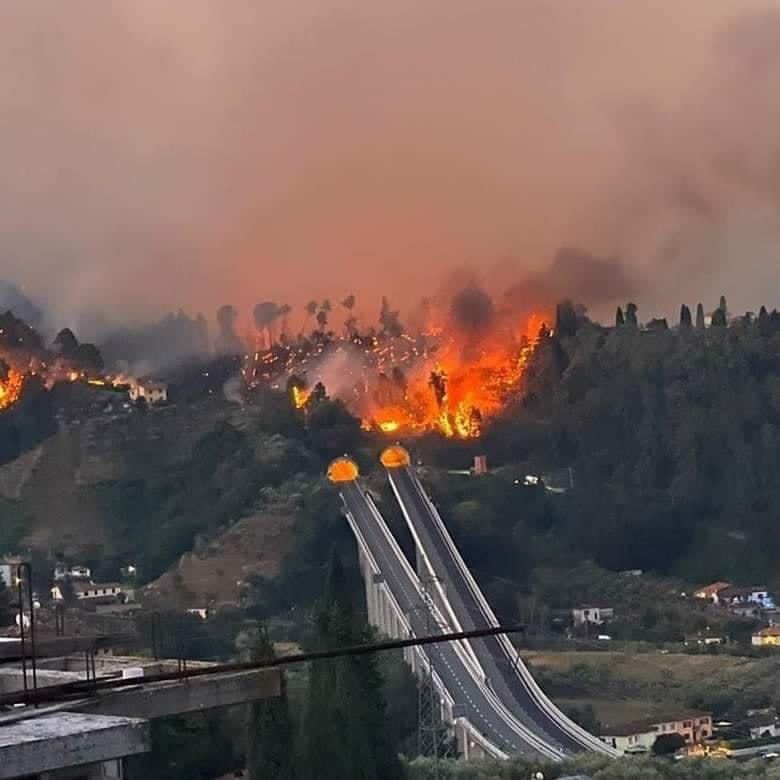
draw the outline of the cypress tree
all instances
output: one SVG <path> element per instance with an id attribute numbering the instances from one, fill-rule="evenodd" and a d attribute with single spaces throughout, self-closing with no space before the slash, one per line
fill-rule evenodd
<path id="1" fill-rule="evenodd" d="M 637 311 L 637 307 L 634 303 L 630 302 L 626 305 L 625 320 L 626 324 L 632 327 L 638 327 Z"/>
<path id="2" fill-rule="evenodd" d="M 762 305 L 759 312 L 758 321 L 758 331 L 761 336 L 768 336 L 771 330 L 770 323 L 770 318 L 766 307 Z"/>
<path id="3" fill-rule="evenodd" d="M 690 330 L 692 327 L 692 318 L 690 309 L 687 305 L 683 304 L 680 311 L 680 317 L 679 326 L 681 330 Z"/>
<path id="4" fill-rule="evenodd" d="M 615 323 L 616 327 L 621 327 L 625 325 L 625 321 L 624 314 L 622 309 L 619 305 L 616 312 Z"/>
<path id="5" fill-rule="evenodd" d="M 696 315 L 696 330 L 705 330 L 705 319 L 703 306 L 701 302 L 697 304 Z"/>
<path id="6" fill-rule="evenodd" d="M 304 722 L 299 776 L 304 780 L 339 780 L 345 778 L 363 778 L 367 780 L 399 780 L 404 776 L 394 746 L 388 741 L 385 725 L 385 703 L 382 693 L 382 679 L 373 655 L 340 658 L 317 662 L 311 666 L 308 697 Z M 345 573 L 338 557 L 334 553 L 330 562 L 324 594 L 317 611 L 317 649 L 329 649 L 363 643 L 369 640 L 370 632 L 364 619 L 354 609 Z"/>
<path id="7" fill-rule="evenodd" d="M 287 701 L 286 680 L 282 672 L 280 697 L 258 700 L 248 705 L 247 729 L 247 748 L 246 763 L 249 780 L 262 780 L 273 777 L 279 780 L 292 780 L 294 776 L 293 730 Z M 263 627 L 250 648 L 249 657 L 255 661 L 275 658 L 275 653 L 266 629 Z"/>

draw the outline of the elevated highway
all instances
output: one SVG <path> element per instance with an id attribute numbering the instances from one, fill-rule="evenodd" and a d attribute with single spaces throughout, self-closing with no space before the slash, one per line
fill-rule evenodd
<path id="1" fill-rule="evenodd" d="M 434 583 L 440 583 L 455 620 L 452 630 L 468 630 L 498 625 L 497 619 L 453 541 L 440 515 L 425 491 L 410 463 L 387 467 L 387 475 L 415 543 L 419 559 Z M 502 701 L 524 724 L 541 738 L 568 752 L 589 751 L 612 753 L 611 749 L 595 736 L 587 732 L 562 713 L 542 691 L 507 636 L 484 637 L 469 642 L 489 685 Z"/>
<path id="2" fill-rule="evenodd" d="M 427 670 L 427 663 L 432 664 L 432 676 L 442 702 L 445 719 L 455 724 L 462 750 L 467 756 L 470 751 L 500 758 L 519 753 L 559 760 L 565 755 L 559 747 L 544 741 L 515 718 L 486 684 L 468 643 L 463 641 L 433 646 L 426 650 L 414 647 L 407 659 L 415 671 Z M 419 579 L 403 554 L 370 496 L 366 494 L 358 479 L 338 484 L 348 520 L 358 543 L 359 556 L 366 589 L 369 619 L 390 636 L 421 636 L 443 633 L 448 629 L 445 619 L 421 586 Z"/>
<path id="3" fill-rule="evenodd" d="M 417 636 L 498 626 L 498 622 L 412 468 L 406 451 L 397 446 L 383 452 L 382 461 L 417 548 L 419 573 L 414 571 L 370 496 L 362 489 L 356 465 L 347 458 L 336 460 L 329 470 L 330 479 L 338 485 L 348 521 L 357 541 L 370 621 L 390 636 Z M 445 718 L 460 728 L 459 741 L 463 753 L 468 757 L 470 746 L 478 746 L 477 752 L 502 758 L 519 752 L 559 761 L 571 753 L 587 750 L 613 754 L 612 749 L 565 717 L 541 690 L 506 636 L 489 636 L 434 647 L 427 656 L 418 648 L 406 659 L 418 673 L 431 660 L 432 674 L 442 701 Z M 423 588 L 422 580 L 432 584 Z"/>

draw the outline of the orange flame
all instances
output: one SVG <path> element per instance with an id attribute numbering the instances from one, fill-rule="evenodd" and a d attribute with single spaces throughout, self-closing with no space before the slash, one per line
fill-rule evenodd
<path id="1" fill-rule="evenodd" d="M 296 385 L 292 385 L 291 391 L 293 402 L 296 409 L 300 409 L 305 406 L 310 396 L 310 392 Z"/>
<path id="2" fill-rule="evenodd" d="M 402 401 L 389 404 L 375 397 L 360 411 L 365 424 L 386 433 L 394 433 L 400 430 L 413 434 L 435 429 L 447 437 L 471 438 L 480 437 L 485 420 L 501 411 L 517 388 L 544 328 L 544 318 L 537 314 L 529 317 L 518 332 L 511 334 L 497 334 L 470 345 L 454 335 L 440 344 L 434 365 L 424 360 L 424 369 L 413 372 L 403 393 Z"/>
<path id="3" fill-rule="evenodd" d="M 296 342 L 280 344 L 246 357 L 242 372 L 245 381 L 251 389 L 267 382 L 274 388 L 283 385 L 285 376 L 305 378 L 307 386 L 322 380 L 331 396 L 341 399 L 360 420 L 364 429 L 395 435 L 414 435 L 436 430 L 447 437 L 471 438 L 480 436 L 487 421 L 499 413 L 516 395 L 530 359 L 545 329 L 543 315 L 536 313 L 508 326 L 507 316 L 487 333 L 465 332 L 431 323 L 418 335 L 403 334 L 396 336 L 352 333 L 344 337 L 300 339 Z M 290 387 L 290 401 L 297 408 L 305 408 L 311 392 L 299 385 Z"/>
<path id="4" fill-rule="evenodd" d="M 0 411 L 8 409 L 19 400 L 22 390 L 24 382 L 24 375 L 14 369 L 10 369 L 6 380 L 0 380 Z"/>

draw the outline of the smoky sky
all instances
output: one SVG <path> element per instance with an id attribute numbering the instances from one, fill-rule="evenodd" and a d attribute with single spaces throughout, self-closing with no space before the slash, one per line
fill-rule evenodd
<path id="1" fill-rule="evenodd" d="M 0 273 L 54 308 L 65 321 L 140 318 L 181 306 L 213 315 L 219 305 L 232 302 L 250 320 L 253 304 L 267 299 L 299 306 L 307 300 L 357 293 L 357 315 L 374 316 L 383 293 L 397 306 L 411 306 L 453 268 L 468 266 L 485 286 L 506 289 L 549 268 L 562 245 L 592 257 L 612 258 L 636 283 L 641 304 L 675 311 L 682 299 L 713 298 L 726 290 L 733 310 L 780 302 L 777 241 L 780 234 L 780 15 L 769 3 L 750 0 L 572 0 L 565 2 L 502 0 L 383 1 L 132 0 L 4 0 L 0 33 Z M 597 308 L 608 297 L 598 285 L 582 292 Z"/>

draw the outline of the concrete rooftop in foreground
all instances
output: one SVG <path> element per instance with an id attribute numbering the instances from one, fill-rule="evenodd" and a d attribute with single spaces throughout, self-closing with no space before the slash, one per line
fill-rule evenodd
<path id="1" fill-rule="evenodd" d="M 112 760 L 144 752 L 149 749 L 149 726 L 147 721 L 135 718 L 66 712 L 59 712 L 5 724 L 0 729 L 0 778 L 4 779 L 36 774 L 56 769 Z"/>

